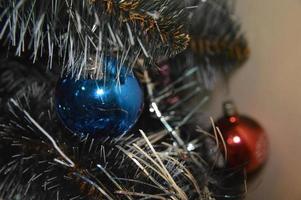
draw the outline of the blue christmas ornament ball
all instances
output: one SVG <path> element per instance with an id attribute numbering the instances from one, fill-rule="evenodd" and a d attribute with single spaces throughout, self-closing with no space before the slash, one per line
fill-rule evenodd
<path id="1" fill-rule="evenodd" d="M 71 131 L 81 137 L 88 135 L 99 137 L 108 136 L 117 137 L 129 131 L 139 118 L 143 108 L 143 92 L 138 82 L 133 73 L 126 72 L 126 68 L 117 69 L 116 65 L 114 61 L 109 61 L 107 64 L 105 78 L 100 80 L 86 79 L 82 79 L 76 80 L 73 78 L 68 77 L 62 78 L 58 81 L 55 93 L 56 105 L 57 112 L 59 117 L 65 126 Z"/>

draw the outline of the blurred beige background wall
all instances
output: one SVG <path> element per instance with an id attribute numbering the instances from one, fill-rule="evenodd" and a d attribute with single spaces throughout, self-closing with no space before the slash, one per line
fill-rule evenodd
<path id="1" fill-rule="evenodd" d="M 249 62 L 234 75 L 230 82 L 231 94 L 241 112 L 249 115 L 257 119 L 264 126 L 268 133 L 270 138 L 271 149 L 269 162 L 259 178 L 249 186 L 249 190 L 247 200 L 301 200 L 301 0 L 241 0 L 237 2 L 237 11 L 249 40 L 252 53 Z M 216 116 L 220 116 L 221 103 L 225 96 L 224 89 L 219 89 L 216 93 L 211 107 Z"/>

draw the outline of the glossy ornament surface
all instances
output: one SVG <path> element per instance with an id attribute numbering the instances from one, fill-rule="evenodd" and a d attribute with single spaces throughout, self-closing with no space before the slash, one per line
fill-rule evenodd
<path id="1" fill-rule="evenodd" d="M 251 118 L 237 113 L 233 103 L 232 102 L 228 102 L 224 104 L 225 115 L 218 120 L 216 124 L 220 129 L 227 147 L 227 162 L 230 167 L 245 167 L 248 174 L 254 172 L 262 167 L 266 161 L 268 157 L 268 140 L 267 135 L 263 128 L 258 122 Z"/>
<path id="2" fill-rule="evenodd" d="M 137 121 L 143 108 L 143 92 L 138 82 L 133 73 L 127 72 L 125 67 L 117 68 L 115 61 L 108 61 L 104 78 L 100 80 L 84 79 L 75 80 L 75 79 L 69 77 L 61 78 L 57 84 L 55 93 L 57 114 L 65 126 L 74 133 L 82 137 L 87 135 L 91 135 L 97 137 L 110 136 L 117 137 L 127 132 Z"/>

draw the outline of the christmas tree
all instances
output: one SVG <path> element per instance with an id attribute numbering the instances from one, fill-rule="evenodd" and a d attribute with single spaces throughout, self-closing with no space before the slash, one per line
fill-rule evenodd
<path id="1" fill-rule="evenodd" d="M 212 133 L 208 133 L 207 128 L 199 118 L 201 110 L 210 98 L 210 91 L 213 87 L 218 73 L 227 79 L 232 71 L 243 64 L 249 56 L 248 44 L 238 22 L 234 18 L 234 4 L 227 0 L 188 1 L 174 0 L 53 0 L 46 1 L 25 0 L 0 0 L 1 21 L 0 32 L 1 45 L 0 80 L 1 125 L 0 129 L 1 159 L 0 197 L 4 199 L 176 199 L 242 199 L 245 194 L 245 177 L 242 169 L 226 169 L 225 160 L 227 151 L 221 134 L 212 121 Z"/>

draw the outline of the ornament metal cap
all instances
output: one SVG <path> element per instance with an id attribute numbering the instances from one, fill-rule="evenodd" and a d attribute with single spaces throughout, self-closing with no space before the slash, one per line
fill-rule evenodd
<path id="1" fill-rule="evenodd" d="M 238 113 L 237 110 L 236 106 L 234 102 L 230 100 L 227 100 L 229 101 L 225 101 L 223 104 L 223 108 L 224 114 L 226 117 L 229 117 L 237 114 Z"/>

